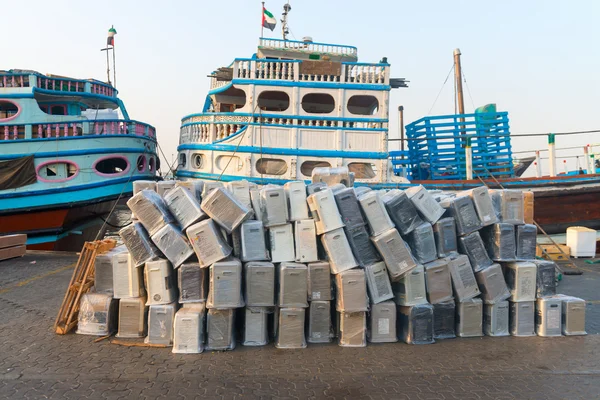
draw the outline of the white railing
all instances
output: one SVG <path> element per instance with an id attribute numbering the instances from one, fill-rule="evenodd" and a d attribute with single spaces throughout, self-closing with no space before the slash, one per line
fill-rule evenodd
<path id="1" fill-rule="evenodd" d="M 318 43 L 312 42 L 294 41 L 277 39 L 263 38 L 259 38 L 259 47 L 274 49 L 302 51 L 310 53 L 324 53 L 336 55 L 341 55 L 357 57 L 357 47 L 332 44 Z"/>
<path id="2" fill-rule="evenodd" d="M 388 75 L 389 67 L 381 65 L 369 64 L 344 64 L 345 68 L 344 70 L 345 78 L 345 82 L 350 83 L 384 84 L 390 81 L 387 79 Z"/>
<path id="3" fill-rule="evenodd" d="M 180 144 L 191 143 L 211 143 L 215 141 L 223 140 L 239 132 L 245 125 L 230 123 L 210 123 L 212 124 L 203 123 L 199 124 L 186 125 L 180 129 Z"/>

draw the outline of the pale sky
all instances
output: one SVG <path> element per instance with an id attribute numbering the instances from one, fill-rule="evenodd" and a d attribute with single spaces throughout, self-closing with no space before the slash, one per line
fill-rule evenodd
<path id="1" fill-rule="evenodd" d="M 513 133 L 548 132 L 600 129 L 600 58 L 598 40 L 600 36 L 600 1 L 510 0 L 492 2 L 435 0 L 425 1 L 291 0 L 290 26 L 293 40 L 312 35 L 313 41 L 358 46 L 360 62 L 377 62 L 385 55 L 392 65 L 392 76 L 410 79 L 409 89 L 394 89 L 391 98 L 391 111 L 404 104 L 406 123 L 427 115 L 452 65 L 452 52 L 457 46 L 462 50 L 464 71 L 471 97 L 465 86 L 465 103 L 467 112 L 487 103 L 496 103 L 500 111 L 508 111 Z M 150 123 L 157 128 L 160 145 L 169 159 L 176 153 L 180 121 L 184 115 L 201 111 L 209 84 L 208 74 L 220 66 L 227 66 L 235 57 L 249 57 L 255 52 L 260 32 L 261 2 L 253 0 L 208 1 L 204 0 L 158 1 L 106 0 L 99 2 L 56 0 L 50 1 L 31 0 L 11 3 L 13 12 L 3 13 L 1 26 L 5 37 L 0 46 L 0 69 L 18 68 L 81 78 L 106 79 L 105 55 L 99 51 L 105 44 L 107 31 L 112 24 L 116 29 L 117 86 L 131 118 Z M 452 80 L 448 80 L 431 114 L 451 114 L 454 110 Z M 600 134 L 557 138 L 557 147 L 600 143 Z M 513 139 L 513 151 L 546 147 L 546 138 Z M 265 5 L 279 20 L 284 0 L 269 0 Z M 390 138 L 398 137 L 396 111 L 390 115 Z M 265 31 L 265 36 L 281 38 L 279 22 L 275 32 Z M 572 150 L 561 154 L 582 154 L 582 150 Z"/>

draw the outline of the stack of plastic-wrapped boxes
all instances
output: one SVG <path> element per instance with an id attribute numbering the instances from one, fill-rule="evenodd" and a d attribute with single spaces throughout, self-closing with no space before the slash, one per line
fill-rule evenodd
<path id="1" fill-rule="evenodd" d="M 536 229 L 532 222 L 532 195 L 513 190 L 488 190 L 485 186 L 456 194 L 428 191 L 421 186 L 385 191 L 353 186 L 353 178 L 346 168 L 315 168 L 311 185 L 298 181 L 260 187 L 245 180 L 227 183 L 194 181 L 134 182 L 134 196 L 127 202 L 133 214 L 132 223 L 119 232 L 124 244 L 96 258 L 95 291 L 82 297 L 78 334 L 107 335 L 118 329 L 117 337 L 144 338 L 147 343 L 173 346 L 174 353 L 198 353 L 206 350 L 232 350 L 238 342 L 245 346 L 264 346 L 272 340 L 277 348 L 304 348 L 309 343 L 327 343 L 336 338 L 341 347 L 362 347 L 372 343 L 403 341 L 412 344 L 426 344 L 453 337 L 502 336 L 548 336 L 585 334 L 585 301 L 556 293 L 555 263 L 535 260 Z"/>

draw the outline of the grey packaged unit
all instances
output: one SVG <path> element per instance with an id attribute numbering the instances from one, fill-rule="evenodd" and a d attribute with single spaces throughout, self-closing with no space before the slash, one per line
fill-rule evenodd
<path id="1" fill-rule="evenodd" d="M 193 307 L 180 308 L 175 315 L 174 323 L 173 353 L 192 354 L 202 353 L 204 349 L 205 314 L 206 312 L 204 304 L 198 304 Z"/>
<path id="2" fill-rule="evenodd" d="M 482 299 L 485 304 L 494 304 L 508 299 L 511 295 L 506 284 L 501 266 L 498 264 L 494 264 L 474 274 L 475 276 L 480 290 L 482 294 Z"/>
<path id="3" fill-rule="evenodd" d="M 269 256 L 265 239 L 265 233 L 262 221 L 245 221 L 240 227 L 241 253 L 241 259 L 243 262 L 256 261 L 264 261 L 269 260 Z"/>
<path id="4" fill-rule="evenodd" d="M 449 301 L 433 304 L 434 334 L 434 339 L 450 339 L 456 337 L 455 330 L 455 302 L 452 300 Z"/>
<path id="5" fill-rule="evenodd" d="M 341 228 L 344 226 L 336 204 L 333 192 L 329 189 L 324 189 L 307 197 L 307 202 L 315 223 L 317 234 L 321 234 Z"/>
<path id="6" fill-rule="evenodd" d="M 310 302 L 309 311 L 309 317 L 307 337 L 307 341 L 310 343 L 329 343 L 332 339 L 331 306 L 330 301 L 314 300 Z"/>
<path id="7" fill-rule="evenodd" d="M 377 304 L 372 304 L 369 316 L 369 328 L 367 332 L 368 341 L 374 343 L 390 343 L 398 341 L 396 330 L 396 324 L 397 326 L 396 304 L 392 301 L 387 301 Z"/>
<path id="8" fill-rule="evenodd" d="M 179 294 L 179 303 L 197 303 L 206 301 L 208 292 L 208 269 L 200 267 L 199 263 L 195 262 L 183 263 L 177 270 Z"/>
<path id="9" fill-rule="evenodd" d="M 483 327 L 485 335 L 490 336 L 509 336 L 509 301 L 501 301 L 494 304 L 484 304 L 484 323 Z"/>
<path id="10" fill-rule="evenodd" d="M 136 298 L 124 298 L 119 301 L 118 326 L 118 332 L 115 337 L 122 338 L 140 338 L 146 336 L 147 326 L 147 321 L 148 309 L 145 304 L 146 300 L 143 296 Z"/>
<path id="11" fill-rule="evenodd" d="M 510 309 L 509 322 L 510 334 L 513 336 L 535 336 L 535 301 L 519 302 L 513 302 L 509 302 Z"/>
<path id="12" fill-rule="evenodd" d="M 309 218 L 308 206 L 306 201 L 307 197 L 305 181 L 292 181 L 284 183 L 285 196 L 286 194 L 288 209 L 288 216 L 290 221 L 297 221 L 304 220 Z"/>
<path id="13" fill-rule="evenodd" d="M 251 188 L 256 185 L 245 180 L 239 180 L 237 181 L 232 181 L 225 184 L 226 189 L 241 203 L 245 205 L 248 209 L 252 207 L 251 203 L 250 192 Z"/>
<path id="14" fill-rule="evenodd" d="M 493 204 L 491 194 L 486 186 L 480 186 L 465 192 L 467 194 L 471 197 L 480 220 L 483 226 L 491 225 L 498 222 L 498 220 Z"/>
<path id="15" fill-rule="evenodd" d="M 503 264 L 503 270 L 506 284 L 511 294 L 509 300 L 514 302 L 535 301 L 536 297 L 536 282 L 537 268 L 535 264 L 530 262 L 517 262 L 513 263 L 507 263 Z"/>
<path id="16" fill-rule="evenodd" d="M 377 236 L 385 232 L 390 229 L 394 228 L 394 224 L 387 213 L 385 206 L 378 192 L 373 191 L 362 194 L 358 198 L 358 200 L 368 225 L 371 236 Z"/>
<path id="17" fill-rule="evenodd" d="M 346 270 L 352 269 L 358 265 L 343 229 L 342 228 L 326 233 L 321 236 L 321 241 L 329 259 L 330 268 L 333 274 L 337 274 Z"/>
<path id="18" fill-rule="evenodd" d="M 244 311 L 244 325 L 242 346 L 263 346 L 269 343 L 268 328 L 268 321 L 269 309 L 266 307 L 246 307 Z"/>
<path id="19" fill-rule="evenodd" d="M 209 292 L 207 300 L 207 308 L 239 308 L 244 306 L 242 294 L 242 265 L 239 260 L 233 258 L 217 262 L 210 267 L 209 272 Z"/>
<path id="20" fill-rule="evenodd" d="M 241 258 L 241 252 L 242 254 L 241 245 L 242 247 L 241 238 L 241 227 L 236 228 L 238 229 L 233 230 L 231 236 L 225 239 L 232 248 L 232 253 L 234 257 L 242 259 Z"/>
<path id="21" fill-rule="evenodd" d="M 134 195 L 141 191 L 145 189 L 151 190 L 156 192 L 157 188 L 157 185 L 155 181 L 143 180 L 138 180 L 133 182 L 133 193 Z"/>
<path id="22" fill-rule="evenodd" d="M 204 186 L 204 181 L 198 180 L 189 180 L 185 181 L 177 181 L 175 185 L 176 188 L 180 187 L 187 190 L 197 201 L 199 205 L 200 201 L 201 203 L 202 194 Z"/>
<path id="23" fill-rule="evenodd" d="M 516 227 L 516 258 L 519 260 L 534 260 L 536 256 L 537 227 L 534 225 L 526 224 L 524 225 L 520 225 Z"/>
<path id="24" fill-rule="evenodd" d="M 132 197 L 127 202 L 127 204 L 130 209 L 141 222 L 151 236 L 154 234 L 165 225 L 174 222 L 174 218 L 162 197 L 157 193 L 155 191 L 146 189 L 139 192 Z"/>
<path id="25" fill-rule="evenodd" d="M 317 167 L 312 170 L 312 182 L 323 182 L 330 186 L 341 183 L 349 187 L 353 185 L 353 180 L 349 171 L 348 167 Z"/>
<path id="26" fill-rule="evenodd" d="M 516 255 L 515 226 L 511 224 L 501 223 L 497 223 L 486 228 L 482 233 L 485 246 L 489 256 L 495 261 L 514 261 Z"/>
<path id="27" fill-rule="evenodd" d="M 288 207 L 285 192 L 283 186 L 264 186 L 260 192 L 260 199 L 262 211 L 262 218 L 264 224 L 267 228 L 279 225 L 286 224 L 288 221 Z"/>
<path id="28" fill-rule="evenodd" d="M 169 304 L 154 305 L 150 305 L 148 315 L 148 334 L 144 341 L 145 343 L 171 346 L 173 342 L 174 326 L 174 320 L 177 309 L 177 303 L 174 302 Z"/>
<path id="29" fill-rule="evenodd" d="M 405 192 L 397 189 L 394 189 L 381 196 L 389 216 L 402 235 L 406 235 L 412 232 L 415 228 L 423 223 L 423 221 L 419 215 L 414 205 Z"/>
<path id="30" fill-rule="evenodd" d="M 218 188 L 223 188 L 225 187 L 223 182 L 217 181 L 206 181 L 205 180 L 204 185 L 202 192 L 202 198 L 204 198 L 214 190 Z"/>
<path id="31" fill-rule="evenodd" d="M 516 225 L 524 224 L 524 196 L 522 191 L 516 190 L 495 190 L 491 192 L 494 208 L 501 222 L 510 223 Z"/>
<path id="32" fill-rule="evenodd" d="M 262 221 L 263 219 L 263 214 L 261 201 L 260 196 L 260 189 L 257 188 L 259 187 L 254 187 L 250 189 L 250 197 L 251 201 L 252 209 L 254 213 L 254 218 L 257 220 Z"/>
<path id="33" fill-rule="evenodd" d="M 433 226 L 433 228 L 437 253 L 439 258 L 451 256 L 458 253 L 458 245 L 456 231 L 456 225 L 453 217 L 449 217 L 439 219 Z"/>
<path id="34" fill-rule="evenodd" d="M 114 280 L 114 271 L 122 270 L 127 270 L 128 258 L 128 254 L 124 246 L 118 246 L 106 253 L 97 255 L 95 261 L 95 266 L 94 285 L 96 293 L 100 293 L 114 295 L 114 290 L 113 286 Z"/>
<path id="35" fill-rule="evenodd" d="M 586 313 L 586 301 L 580 298 L 560 294 L 555 296 L 556 297 L 562 299 L 562 334 L 567 336 L 582 335 L 588 335 L 585 329 Z"/>
<path id="36" fill-rule="evenodd" d="M 206 268 L 218 261 L 227 257 L 231 254 L 232 249 L 224 239 L 216 225 L 211 218 L 200 222 L 189 227 L 186 232 L 188 238 L 192 247 L 198 258 L 200 266 Z"/>
<path id="37" fill-rule="evenodd" d="M 474 232 L 470 234 L 459 238 L 458 240 L 460 252 L 468 256 L 474 272 L 477 272 L 493 264 L 493 262 L 488 255 L 487 251 L 481 238 L 479 232 Z"/>
<path id="38" fill-rule="evenodd" d="M 158 181 L 157 183 L 157 187 L 156 191 L 161 197 L 165 195 L 168 191 L 175 187 L 177 181 L 173 180 L 166 180 L 164 181 Z"/>
<path id="39" fill-rule="evenodd" d="M 118 301 L 114 299 L 111 294 L 91 293 L 86 293 L 81 296 L 80 305 L 78 316 L 77 329 L 77 334 L 91 335 L 96 336 L 106 336 L 112 334 L 117 327 Z"/>
<path id="40" fill-rule="evenodd" d="M 358 186 L 360 187 L 355 187 L 353 188 L 357 197 L 365 193 L 374 190 L 369 187 L 365 186 Z"/>
<path id="41" fill-rule="evenodd" d="M 483 304 L 480 298 L 476 298 L 457 303 L 456 306 L 457 310 L 456 317 L 456 334 L 460 337 L 476 337 L 483 336 Z"/>
<path id="42" fill-rule="evenodd" d="M 268 229 L 270 241 L 271 259 L 272 263 L 287 262 L 293 262 L 295 259 L 295 248 L 292 224 L 285 224 L 277 226 Z"/>
<path id="43" fill-rule="evenodd" d="M 355 312 L 368 311 L 368 301 L 366 285 L 365 271 L 361 269 L 354 269 L 350 270 L 344 271 L 335 276 L 336 288 L 336 310 L 340 312 Z"/>
<path id="44" fill-rule="evenodd" d="M 245 205 L 240 202 L 229 192 L 222 188 L 216 188 L 203 198 L 201 206 L 202 210 L 208 215 L 229 234 L 242 223 L 253 215 L 251 210 Z"/>
<path id="45" fill-rule="evenodd" d="M 541 298 L 536 300 L 536 315 L 535 319 L 536 323 L 536 334 L 543 337 L 562 336 L 562 299 L 557 297 L 548 297 L 546 298 Z"/>
<path id="46" fill-rule="evenodd" d="M 275 344 L 275 348 L 286 349 L 291 349 L 306 348 L 305 327 L 305 308 L 279 308 L 277 318 L 278 318 L 276 339 Z"/>
<path id="47" fill-rule="evenodd" d="M 209 309 L 207 313 L 207 319 L 206 323 L 207 329 L 207 339 L 206 350 L 213 351 L 228 350 L 232 350 L 235 348 L 234 325 L 234 319 L 235 309 Z"/>
<path id="48" fill-rule="evenodd" d="M 376 237 L 372 238 L 373 243 L 381 255 L 385 263 L 392 282 L 397 281 L 405 274 L 415 268 L 417 264 L 411 254 L 410 250 L 396 229 L 391 229 L 386 232 Z"/>
<path id="49" fill-rule="evenodd" d="M 330 188 L 333 192 L 335 194 L 340 191 L 345 189 L 348 188 L 346 185 L 340 183 L 338 184 L 337 184 L 330 186 Z M 351 186 L 350 188 L 352 188 Z"/>
<path id="50" fill-rule="evenodd" d="M 537 260 L 533 263 L 535 263 L 537 267 L 536 292 L 536 298 L 551 296 L 556 295 L 556 265 L 553 261 Z"/>
<path id="51" fill-rule="evenodd" d="M 430 344 L 434 343 L 434 335 L 433 306 L 429 304 L 422 304 L 413 306 L 398 306 L 398 335 L 401 340 L 408 344 Z"/>
<path id="52" fill-rule="evenodd" d="M 404 306 L 410 306 L 422 304 L 427 304 L 424 271 L 424 267 L 418 264 L 418 266 L 402 277 L 399 281 L 394 283 L 393 287 L 395 294 L 395 298 L 396 304 Z"/>
<path id="53" fill-rule="evenodd" d="M 452 216 L 455 220 L 458 235 L 463 236 L 476 231 L 482 227 L 481 221 L 480 221 L 471 197 L 466 195 L 460 195 L 453 198 L 447 198 L 439 204 L 448 211 L 449 216 Z"/>
<path id="54" fill-rule="evenodd" d="M 337 325 L 338 329 L 338 344 L 343 347 L 366 347 L 367 344 L 366 339 L 366 332 L 367 328 L 366 323 L 366 312 L 338 312 L 337 315 L 338 321 Z"/>
<path id="55" fill-rule="evenodd" d="M 431 195 L 422 185 L 408 188 L 405 192 L 416 208 L 424 219 L 432 224 L 436 223 L 443 215 L 445 211 Z"/>
<path id="56" fill-rule="evenodd" d="M 318 261 L 317 241 L 314 220 L 310 219 L 303 220 L 299 220 L 294 222 L 295 250 L 295 261 L 305 263 Z"/>
<path id="57" fill-rule="evenodd" d="M 381 258 L 370 239 L 369 234 L 365 226 L 359 226 L 352 228 L 343 228 L 353 253 L 357 262 L 362 268 L 373 264 L 381 260 Z"/>
<path id="58" fill-rule="evenodd" d="M 295 308 L 304 308 L 308 307 L 307 297 L 308 289 L 308 273 L 306 265 L 297 263 L 285 263 L 281 263 L 278 267 L 279 288 L 278 293 L 278 307 Z"/>
<path id="59" fill-rule="evenodd" d="M 176 225 L 172 224 L 167 224 L 152 236 L 152 240 L 161 251 L 172 264 L 176 268 L 191 257 L 195 253 L 186 237 Z"/>
<path id="60" fill-rule="evenodd" d="M 161 253 L 151 240 L 149 234 L 141 223 L 135 221 L 119 231 L 119 235 L 127 248 L 137 266 L 142 266 L 147 262 L 155 259 L 161 256 Z"/>
<path id="61" fill-rule="evenodd" d="M 329 262 L 315 262 L 313 263 L 309 263 L 307 267 L 308 277 L 308 300 L 311 301 L 319 300 L 328 301 L 333 300 L 331 291 L 330 270 Z"/>
<path id="62" fill-rule="evenodd" d="M 202 210 L 199 202 L 195 196 L 186 188 L 180 186 L 172 189 L 165 196 L 165 201 L 170 211 L 178 222 L 182 229 L 184 229 L 202 219 L 208 218 Z"/>
<path id="63" fill-rule="evenodd" d="M 448 265 L 452 281 L 454 292 L 458 301 L 463 302 L 478 296 L 480 292 L 471 266 L 468 257 L 464 255 L 460 255 L 454 259 L 449 261 Z"/>
<path id="64" fill-rule="evenodd" d="M 425 283 L 427 295 L 427 299 L 430 304 L 436 304 L 453 300 L 452 281 L 448 264 L 450 260 L 448 259 L 440 259 L 424 265 Z"/>
<path id="65" fill-rule="evenodd" d="M 426 222 L 415 228 L 407 237 L 407 241 L 417 262 L 422 264 L 434 261 L 437 257 L 437 253 L 434 235 L 432 225 Z"/>
<path id="66" fill-rule="evenodd" d="M 119 299 L 145 296 L 145 290 L 143 282 L 143 268 L 136 266 L 133 259 L 129 253 L 124 253 L 125 257 L 122 253 L 116 258 L 118 262 L 113 264 L 113 270 L 112 274 L 113 282 L 113 297 Z M 98 275 L 98 262 L 96 262 L 96 280 Z"/>
<path id="67" fill-rule="evenodd" d="M 378 262 L 376 263 L 365 267 L 365 273 L 367 281 L 367 285 L 371 302 L 375 304 L 381 303 L 387 300 L 393 299 L 394 295 L 385 264 L 384 262 Z"/>
<path id="68" fill-rule="evenodd" d="M 346 188 L 335 193 L 334 196 L 339 212 L 342 218 L 342 221 L 347 228 L 363 227 L 366 223 L 363 217 L 354 188 Z"/>
<path id="69" fill-rule="evenodd" d="M 271 307 L 275 305 L 275 268 L 273 264 L 268 262 L 250 262 L 244 265 L 245 277 L 245 298 L 247 307 Z"/>
<path id="70" fill-rule="evenodd" d="M 146 263 L 144 271 L 144 277 L 147 294 L 147 305 L 153 305 L 168 304 L 177 300 L 176 289 L 174 285 L 173 269 L 169 261 L 165 260 L 155 260 Z"/>
<path id="71" fill-rule="evenodd" d="M 314 183 L 308 184 L 306 188 L 308 197 L 310 195 L 326 189 L 328 188 L 327 184 L 323 182 L 316 182 L 318 183 Z"/>

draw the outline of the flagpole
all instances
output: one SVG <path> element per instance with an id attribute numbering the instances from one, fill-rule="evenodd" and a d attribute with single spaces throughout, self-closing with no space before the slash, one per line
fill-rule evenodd
<path id="1" fill-rule="evenodd" d="M 262 38 L 263 37 L 264 29 L 264 15 L 265 3 L 263 0 L 262 4 L 261 13 L 261 33 L 260 37 Z"/>
<path id="2" fill-rule="evenodd" d="M 117 83 L 116 76 L 116 69 L 115 52 L 115 48 L 114 43 L 112 47 L 113 63 L 113 87 L 116 88 L 116 81 Z"/>

